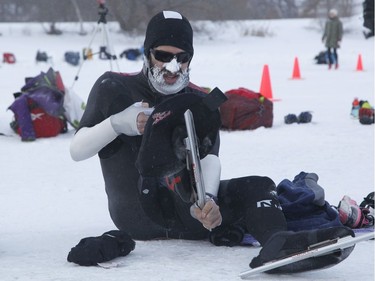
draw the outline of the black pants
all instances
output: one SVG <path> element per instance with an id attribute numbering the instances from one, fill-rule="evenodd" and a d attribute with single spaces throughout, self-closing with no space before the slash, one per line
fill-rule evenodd
<path id="1" fill-rule="evenodd" d="M 183 202 L 177 193 L 164 188 L 152 188 L 158 184 L 149 179 L 142 184 L 141 192 L 136 195 L 134 185 L 128 180 L 116 189 L 111 186 L 106 185 L 109 203 L 109 208 L 112 220 L 119 229 L 126 231 L 136 240 L 147 240 L 161 238 L 172 238 L 198 240 L 207 238 L 208 232 L 199 221 L 190 216 L 190 203 Z M 242 224 L 248 233 L 252 234 L 262 245 L 275 231 L 286 230 L 286 223 L 285 218 L 280 208 L 276 195 L 274 182 L 267 177 L 251 176 L 222 181 L 219 188 L 218 203 L 223 219 L 222 226 L 229 226 L 235 224 Z"/>

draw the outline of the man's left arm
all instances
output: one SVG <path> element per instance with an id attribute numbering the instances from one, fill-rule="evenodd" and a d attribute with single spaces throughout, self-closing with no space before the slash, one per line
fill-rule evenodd
<path id="1" fill-rule="evenodd" d="M 220 160 L 218 156 L 209 153 L 206 157 L 201 160 L 201 164 L 202 172 L 206 193 L 206 202 L 203 208 L 201 209 L 195 204 L 192 205 L 190 211 L 191 215 L 202 223 L 204 227 L 210 230 L 220 225 L 222 221 L 222 218 L 219 207 L 217 204 L 217 197 L 220 181 L 221 169 L 221 165 Z"/>

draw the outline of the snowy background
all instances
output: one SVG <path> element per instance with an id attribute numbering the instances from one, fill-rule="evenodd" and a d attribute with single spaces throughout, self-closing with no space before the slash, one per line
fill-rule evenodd
<path id="1" fill-rule="evenodd" d="M 102 43 L 100 32 L 95 33 L 96 22 L 85 26 L 88 36 L 78 36 L 79 25 L 57 26 L 65 31 L 61 36 L 46 36 L 41 24 L 0 24 L 0 53 L 11 52 L 16 56 L 16 64 L 0 63 L 0 132 L 6 135 L 0 137 L 0 279 L 5 281 L 16 280 L 60 281 L 70 280 L 89 281 L 116 280 L 240 280 L 237 274 L 248 269 L 249 261 L 258 254 L 259 248 L 249 247 L 221 248 L 204 241 L 167 241 L 137 242 L 136 249 L 129 256 L 117 260 L 119 267 L 106 270 L 98 267 L 80 267 L 65 261 L 69 250 L 83 237 L 100 235 L 104 232 L 115 228 L 109 217 L 103 181 L 97 156 L 82 162 L 74 162 L 69 156 L 69 146 L 75 130 L 54 138 L 41 139 L 25 144 L 9 129 L 12 114 L 7 108 L 13 101 L 13 94 L 23 86 L 25 77 L 34 77 L 51 66 L 61 73 L 66 87 L 71 87 L 79 69 L 64 62 L 63 56 L 66 51 L 81 52 L 93 38 L 92 47 L 95 53 Z M 250 175 L 267 175 L 277 183 L 286 178 L 291 179 L 302 170 L 319 174 L 319 184 L 325 188 L 326 201 L 336 206 L 345 194 L 360 203 L 363 197 L 374 190 L 374 126 L 361 124 L 350 116 L 351 104 L 355 97 L 374 103 L 374 38 L 365 40 L 362 34 L 362 17 L 343 19 L 345 33 L 339 53 L 340 66 L 338 70 L 328 70 L 326 65 L 316 65 L 313 59 L 324 47 L 321 41 L 321 20 L 287 20 L 224 22 L 217 24 L 206 22 L 195 23 L 195 27 L 206 31 L 195 36 L 195 56 L 191 65 L 191 81 L 199 85 L 213 88 L 217 86 L 224 91 L 240 87 L 259 91 L 263 65 L 269 66 L 273 97 L 281 100 L 274 103 L 274 122 L 272 128 L 260 128 L 253 131 L 221 132 L 222 179 Z M 350 257 L 342 263 L 330 269 L 302 274 L 278 276 L 258 275 L 252 280 L 374 280 L 374 241 L 359 243 Z M 97 76 L 110 69 L 109 62 L 95 57 L 83 64 L 73 89 L 85 101 Z M 111 46 L 118 55 L 127 48 L 140 48 L 144 38 L 120 34 L 117 24 L 107 24 Z M 311 111 L 314 119 L 308 124 L 284 124 L 284 116 L 290 113 L 298 114 L 303 111 Z M 113 66 L 113 71 L 132 72 L 141 70 L 142 62 L 119 59 Z M 45 51 L 53 59 L 48 63 L 35 63 L 36 50 Z M 302 79 L 292 80 L 294 57 L 298 57 Z M 364 71 L 356 71 L 358 55 L 362 55 Z M 247 35 L 260 30 L 267 34 L 264 38 Z"/>

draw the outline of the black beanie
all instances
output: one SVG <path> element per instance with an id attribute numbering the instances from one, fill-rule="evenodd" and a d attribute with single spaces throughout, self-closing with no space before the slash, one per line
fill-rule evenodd
<path id="1" fill-rule="evenodd" d="M 171 11 L 162 11 L 153 17 L 148 24 L 144 44 L 144 54 L 148 57 L 150 49 L 158 46 L 165 45 L 173 46 L 181 49 L 189 53 L 193 56 L 194 51 L 193 46 L 193 31 L 191 26 L 187 18 L 177 12 Z"/>

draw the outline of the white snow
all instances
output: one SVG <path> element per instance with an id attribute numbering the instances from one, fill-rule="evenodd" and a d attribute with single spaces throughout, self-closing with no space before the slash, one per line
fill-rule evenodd
<path id="1" fill-rule="evenodd" d="M 7 136 L 0 136 L 0 279 L 6 281 L 16 280 L 61 281 L 70 280 L 89 281 L 114 280 L 240 280 L 237 274 L 248 269 L 248 265 L 260 248 L 246 247 L 225 248 L 213 246 L 206 241 L 137 241 L 136 249 L 129 256 L 115 260 L 121 264 L 118 268 L 80 267 L 65 261 L 69 250 L 83 237 L 100 235 L 104 232 L 115 228 L 109 216 L 103 181 L 97 157 L 75 163 L 69 156 L 69 146 L 74 132 L 71 127 L 69 132 L 54 138 L 41 139 L 25 144 L 9 129 L 12 113 L 6 108 L 14 101 L 12 94 L 24 86 L 24 77 L 33 77 L 52 66 L 60 72 L 67 87 L 72 85 L 79 68 L 64 63 L 63 54 L 67 51 L 82 51 L 93 38 L 92 46 L 94 53 L 103 42 L 99 33 L 94 32 L 97 23 L 85 24 L 90 35 L 80 37 L 78 24 L 60 26 L 65 32 L 60 36 L 46 36 L 40 24 L 4 24 L 0 25 L 0 52 L 13 52 L 16 57 L 16 64 L 0 64 L 0 131 Z M 319 184 L 324 187 L 327 201 L 336 206 L 345 194 L 360 203 L 363 197 L 374 190 L 374 125 L 362 125 L 350 116 L 351 103 L 355 97 L 369 101 L 374 106 L 374 38 L 365 40 L 362 34 L 362 20 L 360 16 L 344 20 L 345 35 L 339 52 L 340 69 L 327 71 L 327 65 L 316 65 L 313 59 L 324 47 L 321 41 L 322 30 L 317 20 L 287 20 L 210 23 L 198 23 L 209 28 L 209 32 L 195 37 L 195 54 L 192 64 L 191 80 L 196 84 L 213 88 L 217 86 L 224 91 L 243 86 L 259 92 L 263 65 L 269 65 L 273 93 L 273 97 L 281 100 L 274 103 L 274 123 L 272 128 L 260 128 L 253 131 L 221 132 L 222 179 L 250 175 L 267 175 L 277 183 L 286 178 L 291 179 L 302 170 L 319 174 Z M 341 264 L 326 270 L 293 275 L 274 276 L 265 274 L 258 275 L 252 280 L 374 280 L 374 241 L 367 241 L 357 245 L 353 253 Z M 101 61 L 95 54 L 93 60 L 85 61 L 74 86 L 75 92 L 85 101 L 96 78 L 111 67 L 108 61 Z M 110 42 L 118 55 L 127 48 L 139 48 L 144 38 L 120 34 L 117 24 L 107 24 Z M 298 114 L 307 110 L 313 113 L 313 123 L 284 125 L 284 116 L 290 113 Z M 111 66 L 117 71 L 117 62 L 122 73 L 141 70 L 142 62 L 119 59 Z M 45 51 L 52 58 L 51 63 L 35 63 L 36 50 Z M 294 57 L 298 57 L 302 80 L 291 80 Z M 260 29 L 265 30 L 271 36 L 257 37 L 245 35 Z M 356 71 L 358 54 L 362 55 L 364 71 Z"/>

